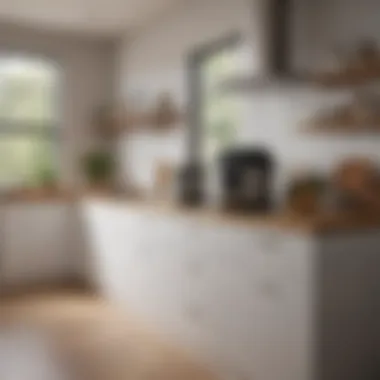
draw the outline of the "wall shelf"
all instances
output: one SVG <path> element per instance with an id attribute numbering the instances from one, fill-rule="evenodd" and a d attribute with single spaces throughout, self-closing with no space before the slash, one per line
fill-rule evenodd
<path id="1" fill-rule="evenodd" d="M 305 134 L 320 136 L 325 136 L 348 137 L 376 137 L 376 138 L 380 137 L 380 126 L 371 128 L 358 126 L 354 129 L 351 125 L 348 129 L 346 126 L 337 127 L 339 126 L 329 127 L 319 127 L 307 125 L 301 128 L 301 132 Z"/>
<path id="2" fill-rule="evenodd" d="M 364 71 L 353 73 L 348 72 L 319 74 L 315 76 L 311 80 L 316 86 L 329 90 L 350 90 L 362 88 L 376 84 L 380 84 L 380 68 L 373 71 L 362 70 Z"/>

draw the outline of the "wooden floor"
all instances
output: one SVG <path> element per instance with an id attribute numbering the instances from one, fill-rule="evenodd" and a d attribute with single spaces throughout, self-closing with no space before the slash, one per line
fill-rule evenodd
<path id="1" fill-rule="evenodd" d="M 203 368 L 182 351 L 174 348 L 152 333 L 135 320 L 131 319 L 124 310 L 119 310 L 118 306 L 109 304 L 94 296 L 71 293 L 54 294 L 8 297 L 0 300 L 0 330 L 20 327 L 33 329 L 41 332 L 53 342 L 57 353 L 74 375 L 75 380 L 195 380 L 208 380 L 215 379 L 207 369 Z"/>

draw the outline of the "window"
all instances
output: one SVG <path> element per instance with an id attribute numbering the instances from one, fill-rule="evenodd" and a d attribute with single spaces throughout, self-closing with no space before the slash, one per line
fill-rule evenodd
<path id="1" fill-rule="evenodd" d="M 0 150 L 2 158 L 0 162 L 0 187 L 19 186 L 30 186 L 37 185 L 43 173 L 54 170 L 55 161 L 53 152 L 57 129 L 57 89 L 58 75 L 56 67 L 48 61 L 30 58 L 8 57 L 0 57 Z"/>
<path id="2" fill-rule="evenodd" d="M 241 73 L 250 63 L 250 51 L 237 35 L 233 35 L 197 50 L 190 56 L 190 98 L 191 102 L 190 107 L 192 119 L 192 128 L 190 132 L 192 145 L 190 149 L 193 156 L 197 161 L 201 160 L 206 165 L 213 162 L 220 153 L 237 142 L 238 129 L 242 122 L 242 104 L 241 99 L 233 95 L 221 91 L 221 82 Z"/>
<path id="3" fill-rule="evenodd" d="M 223 80 L 235 74 L 237 65 L 239 51 L 237 47 L 233 46 L 213 54 L 205 60 L 202 66 L 202 76 L 204 96 L 203 97 L 204 101 L 202 109 L 203 149 L 204 158 L 206 162 L 212 160 L 222 151 L 236 142 L 237 132 L 237 128 L 241 122 L 239 111 L 239 101 L 236 97 L 220 92 L 220 85 Z"/>

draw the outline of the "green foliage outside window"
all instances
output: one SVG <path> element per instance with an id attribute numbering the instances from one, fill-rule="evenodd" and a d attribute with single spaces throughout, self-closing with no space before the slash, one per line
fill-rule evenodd
<path id="1" fill-rule="evenodd" d="M 53 147 L 55 143 L 52 129 L 56 128 L 56 108 L 57 74 L 55 70 L 49 63 L 37 60 L 5 58 L 0 58 L 0 169 L 0 186 L 16 185 L 29 186 L 39 186 L 49 184 L 56 180 L 56 170 Z"/>
<path id="2" fill-rule="evenodd" d="M 239 58 L 237 48 L 227 49 L 211 57 L 205 64 L 203 71 L 204 97 L 203 115 L 205 149 L 206 160 L 211 160 L 222 150 L 236 142 L 237 134 L 237 129 L 240 123 L 240 112 L 238 100 L 234 97 L 220 91 L 220 83 L 237 72 Z"/>

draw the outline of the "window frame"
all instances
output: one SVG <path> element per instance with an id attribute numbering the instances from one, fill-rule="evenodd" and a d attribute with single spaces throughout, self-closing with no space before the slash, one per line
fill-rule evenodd
<path id="1" fill-rule="evenodd" d="M 190 163 L 198 164 L 202 162 L 203 132 L 202 129 L 203 127 L 202 112 L 204 104 L 203 91 L 203 83 L 201 75 L 204 62 L 214 55 L 229 49 L 235 47 L 243 42 L 241 32 L 233 31 L 220 38 L 196 47 L 191 51 L 187 58 L 188 106 L 188 125 L 187 158 Z"/>
<path id="2" fill-rule="evenodd" d="M 55 72 L 54 105 L 54 111 L 56 115 L 54 122 L 41 123 L 33 121 L 16 121 L 0 117 L 0 139 L 19 136 L 34 139 L 44 139 L 50 147 L 52 160 L 53 165 L 59 178 L 61 173 L 58 149 L 60 142 L 60 137 L 62 116 L 63 82 L 62 78 L 63 72 L 56 60 L 50 56 L 45 54 L 39 54 L 34 52 L 18 51 L 14 49 L 0 49 L 0 64 L 3 59 L 14 59 L 35 62 L 42 62 L 53 69 Z M 33 127 L 31 127 L 32 124 L 37 124 Z"/>

